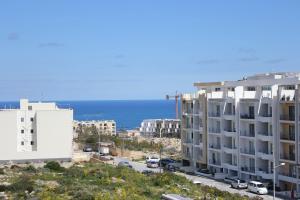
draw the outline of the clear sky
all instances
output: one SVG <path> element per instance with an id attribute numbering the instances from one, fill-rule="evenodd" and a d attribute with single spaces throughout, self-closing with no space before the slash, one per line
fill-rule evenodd
<path id="1" fill-rule="evenodd" d="M 300 1 L 284 0 L 280 1 L 274 0 L 234 0 L 205 1 L 151 0 L 67 1 L 60 0 L 36 1 L 28 0 L 24 1 L 4 0 L 0 2 L 0 101 L 17 100 L 22 97 L 38 100 L 91 100 L 114 99 L 163 99 L 166 94 L 194 91 L 193 82 L 204 81 L 235 80 L 249 74 L 280 71 L 300 71 Z"/>

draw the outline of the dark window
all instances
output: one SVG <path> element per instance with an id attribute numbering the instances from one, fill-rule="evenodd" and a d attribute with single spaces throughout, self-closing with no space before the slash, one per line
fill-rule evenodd
<path id="1" fill-rule="evenodd" d="M 28 106 L 28 110 L 32 110 L 32 106 Z"/>
<path id="2" fill-rule="evenodd" d="M 31 145 L 34 145 L 34 141 L 31 141 Z"/>
<path id="3" fill-rule="evenodd" d="M 21 145 L 23 146 L 24 145 L 24 141 L 21 141 Z"/>
<path id="4" fill-rule="evenodd" d="M 34 131 L 35 130 L 31 129 L 31 133 L 34 133 Z"/>
<path id="5" fill-rule="evenodd" d="M 256 91 L 256 88 L 254 87 L 247 87 L 247 91 Z"/>
<path id="6" fill-rule="evenodd" d="M 34 120 L 34 118 L 29 119 L 31 120 L 32 123 Z"/>
<path id="7" fill-rule="evenodd" d="M 24 132 L 24 130 L 21 130 L 22 135 Z"/>
<path id="8" fill-rule="evenodd" d="M 215 91 L 221 91 L 221 88 L 215 88 Z"/>
<path id="9" fill-rule="evenodd" d="M 22 122 L 24 122 L 24 118 L 22 116 L 21 121 Z"/>

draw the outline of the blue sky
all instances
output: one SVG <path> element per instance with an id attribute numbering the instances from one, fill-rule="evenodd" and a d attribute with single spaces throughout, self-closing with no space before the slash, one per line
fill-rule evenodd
<path id="1" fill-rule="evenodd" d="M 64 1 L 60 0 L 38 1 L 21 1 L 5 0 L 0 2 L 0 67 L 1 71 L 0 88 L 0 101 L 13 100 L 25 97 L 35 100 L 43 99 L 50 100 L 90 100 L 113 99 L 162 99 L 168 93 L 193 91 L 193 82 L 202 81 L 235 80 L 249 74 L 280 71 L 300 71 L 300 1 L 263 1 L 259 0 L 231 1 L 193 1 L 159 0 L 114 1 Z"/>

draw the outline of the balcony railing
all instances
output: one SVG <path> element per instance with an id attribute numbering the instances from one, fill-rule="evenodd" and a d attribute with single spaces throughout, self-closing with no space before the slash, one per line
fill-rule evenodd
<path id="1" fill-rule="evenodd" d="M 209 132 L 212 133 L 221 133 L 221 130 L 217 128 L 209 128 Z"/>
<path id="2" fill-rule="evenodd" d="M 235 111 L 225 111 L 224 115 L 235 115 Z"/>
<path id="3" fill-rule="evenodd" d="M 280 159 L 286 160 L 295 161 L 295 154 L 291 154 L 287 155 L 280 155 Z"/>
<path id="4" fill-rule="evenodd" d="M 290 172 L 279 172 L 279 175 L 285 176 L 293 178 L 297 178 L 297 177 L 296 173 Z"/>
<path id="5" fill-rule="evenodd" d="M 295 140 L 295 133 L 281 133 L 280 138 L 282 140 L 296 141 Z"/>
<path id="6" fill-rule="evenodd" d="M 255 150 L 253 149 L 240 149 L 241 153 L 251 155 L 255 155 Z"/>
<path id="7" fill-rule="evenodd" d="M 213 149 L 221 149 L 221 145 L 219 144 L 210 144 L 209 147 Z"/>
<path id="8" fill-rule="evenodd" d="M 216 165 L 221 165 L 221 162 L 213 159 L 210 159 L 209 162 L 209 164 Z"/>
<path id="9" fill-rule="evenodd" d="M 255 173 L 255 167 L 251 167 L 245 166 L 243 167 L 241 167 L 241 171 L 253 173 Z"/>
<path id="10" fill-rule="evenodd" d="M 220 117 L 222 115 L 220 113 L 216 112 L 211 112 L 207 115 L 210 117 Z"/>
<path id="11" fill-rule="evenodd" d="M 232 145 L 225 145 L 222 147 L 226 148 L 231 149 L 237 149 L 237 147 Z"/>
<path id="12" fill-rule="evenodd" d="M 273 134 L 272 133 L 260 132 L 259 131 L 258 135 L 267 136 L 273 136 Z"/>
<path id="13" fill-rule="evenodd" d="M 230 128 L 226 129 L 224 129 L 224 131 L 229 132 L 236 132 L 236 129 Z"/>
<path id="14" fill-rule="evenodd" d="M 242 119 L 255 119 L 255 115 L 243 114 L 241 114 L 240 117 Z"/>
<path id="15" fill-rule="evenodd" d="M 295 116 L 293 115 L 280 115 L 280 120 L 291 121 L 295 121 Z"/>
<path id="16" fill-rule="evenodd" d="M 261 117 L 272 117 L 272 113 L 262 113 L 258 115 Z"/>
<path id="17" fill-rule="evenodd" d="M 255 132 L 254 132 L 240 131 L 240 136 L 251 137 L 255 137 Z"/>

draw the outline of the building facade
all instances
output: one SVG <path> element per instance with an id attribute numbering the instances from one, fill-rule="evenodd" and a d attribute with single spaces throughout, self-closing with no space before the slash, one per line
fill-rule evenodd
<path id="1" fill-rule="evenodd" d="M 143 120 L 142 124 L 141 122 L 140 132 L 142 136 L 151 137 L 180 137 L 180 120 L 174 119 L 146 119 L 148 120 Z"/>
<path id="2" fill-rule="evenodd" d="M 273 73 L 256 75 L 236 81 L 231 81 L 211 83 L 194 83 L 198 91 L 194 94 L 182 95 L 182 151 L 184 163 L 193 167 L 197 170 L 199 168 L 208 168 L 211 172 L 223 174 L 227 176 L 236 176 L 246 180 L 256 180 L 268 182 L 272 182 L 273 178 L 273 164 L 277 165 L 284 162 L 286 164 L 276 169 L 276 185 L 280 187 L 282 191 L 300 190 L 300 148 L 300 128 L 299 124 L 300 112 L 299 95 L 300 75 L 295 73 Z M 202 126 L 198 126 L 198 121 L 202 121 Z"/>
<path id="3" fill-rule="evenodd" d="M 97 132 L 98 130 L 101 134 L 110 135 L 116 135 L 116 122 L 113 120 L 102 120 L 98 121 L 74 121 L 74 126 L 75 132 L 79 133 L 82 128 L 89 127 L 93 127 L 97 128 Z"/>
<path id="4" fill-rule="evenodd" d="M 0 163 L 15 162 L 39 161 L 42 160 L 71 160 L 72 156 L 72 149 L 73 133 L 72 129 L 73 111 L 69 109 L 61 109 L 57 107 L 55 103 L 30 103 L 25 99 L 20 100 L 20 109 L 4 109 L 0 110 L 0 146 L 1 150 Z"/>

